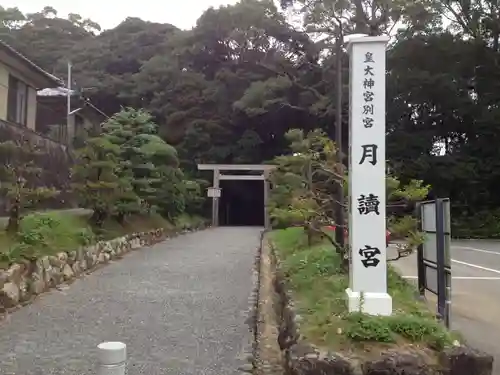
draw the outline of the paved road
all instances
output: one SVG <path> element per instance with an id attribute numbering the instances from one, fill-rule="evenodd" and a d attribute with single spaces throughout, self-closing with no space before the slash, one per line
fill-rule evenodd
<path id="1" fill-rule="evenodd" d="M 95 375 L 93 360 L 95 346 L 102 341 L 122 341 L 127 343 L 129 355 L 128 375 L 175 375 L 234 375 L 237 364 L 236 357 L 240 354 L 248 328 L 245 324 L 248 299 L 252 286 L 251 273 L 254 257 L 259 241 L 260 228 L 217 228 L 175 238 L 149 249 L 140 250 L 77 281 L 65 290 L 52 292 L 12 314 L 8 320 L 0 323 L 0 375 Z"/>
<path id="2" fill-rule="evenodd" d="M 451 247 L 452 269 L 452 328 L 461 331 L 469 344 L 490 354 L 494 355 L 495 359 L 494 368 L 494 375 L 500 375 L 500 242 L 494 241 L 462 240 L 464 241 L 453 241 Z M 416 277 L 416 255 L 411 256 L 394 263 L 404 276 Z M 430 304 L 436 300 L 430 297 Z"/>

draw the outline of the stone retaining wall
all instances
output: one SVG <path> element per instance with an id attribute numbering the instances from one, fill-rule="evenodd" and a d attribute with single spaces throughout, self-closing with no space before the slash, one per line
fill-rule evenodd
<path id="1" fill-rule="evenodd" d="M 429 360 L 429 353 L 409 347 L 385 351 L 379 358 L 368 360 L 351 356 L 347 357 L 339 353 L 327 352 L 315 347 L 304 340 L 300 334 L 300 325 L 301 317 L 297 313 L 279 266 L 279 261 L 265 238 L 262 243 L 261 255 L 259 309 L 257 313 L 257 327 L 264 327 L 258 331 L 255 354 L 260 363 L 256 368 L 256 374 L 273 375 L 277 373 L 277 366 L 282 363 L 283 373 L 287 375 L 321 375 L 325 374 L 348 375 L 432 375 L 436 374 L 449 375 L 492 375 L 493 357 L 464 346 L 450 348 L 439 354 L 438 360 L 431 364 Z M 269 304 L 273 304 L 273 312 L 270 308 Z M 274 343 L 269 340 L 272 335 Z M 277 345 L 279 352 L 275 353 Z"/>
<path id="2" fill-rule="evenodd" d="M 242 375 L 250 373 L 251 374 L 255 373 L 256 365 L 258 358 L 256 355 L 256 343 L 258 340 L 258 335 L 257 328 L 258 324 L 257 320 L 259 305 L 259 296 L 260 278 L 259 274 L 260 270 L 260 252 L 261 250 L 260 245 L 257 249 L 252 270 L 252 278 L 251 276 L 252 287 L 250 295 L 248 299 L 248 306 L 246 322 L 249 330 L 243 339 L 242 351 L 237 360 L 238 366 L 237 371 Z"/>
<path id="3" fill-rule="evenodd" d="M 160 242 L 169 237 L 177 235 L 178 233 L 168 233 L 162 228 L 154 230 L 124 236 L 108 241 L 103 241 L 91 246 L 81 248 L 77 250 L 68 252 L 61 252 L 54 255 L 41 257 L 36 260 L 27 260 L 23 262 L 12 264 L 7 270 L 0 270 L 0 313 L 4 313 L 28 302 L 34 297 L 62 284 L 69 283 L 77 277 L 90 272 L 98 267 L 118 258 L 131 251 Z M 179 233 L 190 232 L 189 230 L 183 230 Z"/>
<path id="4" fill-rule="evenodd" d="M 256 262 L 256 275 L 259 279 L 255 289 L 254 301 L 256 302 L 254 310 L 255 318 L 254 334 L 255 340 L 253 358 L 253 373 L 256 375 L 280 375 L 284 374 L 284 357 L 279 344 L 280 320 L 279 306 L 280 299 L 274 287 L 274 267 L 270 253 L 270 249 L 267 243 L 264 235 L 261 242 L 261 246 L 257 255 Z"/>

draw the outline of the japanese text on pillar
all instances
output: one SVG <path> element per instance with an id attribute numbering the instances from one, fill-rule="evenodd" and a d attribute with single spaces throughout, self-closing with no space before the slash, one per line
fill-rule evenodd
<path id="1" fill-rule="evenodd" d="M 376 84 L 374 78 L 374 65 L 373 53 L 367 52 L 364 57 L 363 102 L 362 120 L 364 128 L 369 129 L 375 125 L 373 117 L 376 109 L 374 106 L 375 93 L 373 90 Z M 359 215 L 380 215 L 379 210 L 380 201 L 378 196 L 371 193 L 367 194 L 362 194 L 357 198 Z M 359 254 L 362 258 L 362 263 L 365 268 L 372 267 L 377 267 L 380 261 L 377 257 L 381 254 L 380 249 L 366 244 L 365 247 L 359 250 Z M 366 163 L 376 166 L 378 161 L 377 156 L 378 146 L 375 144 L 362 145 L 362 155 L 359 164 L 362 165 Z"/>

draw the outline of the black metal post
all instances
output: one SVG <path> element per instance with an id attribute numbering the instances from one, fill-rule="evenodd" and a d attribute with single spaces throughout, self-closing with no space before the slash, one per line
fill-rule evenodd
<path id="1" fill-rule="evenodd" d="M 425 297 L 426 282 L 426 278 L 424 260 L 424 248 L 423 244 L 419 244 L 417 248 L 417 264 L 418 286 L 418 290 L 421 297 Z M 416 213 L 418 220 L 419 231 L 421 232 L 423 231 L 422 222 L 422 217 L 421 206 L 418 202 L 416 208 Z"/>
<path id="2" fill-rule="evenodd" d="M 436 223 L 436 247 L 437 269 L 437 276 L 438 304 L 437 308 L 439 317 L 444 320 L 446 319 L 446 285 L 445 258 L 445 241 L 444 218 L 444 208 L 443 199 L 436 199 L 435 205 Z"/>

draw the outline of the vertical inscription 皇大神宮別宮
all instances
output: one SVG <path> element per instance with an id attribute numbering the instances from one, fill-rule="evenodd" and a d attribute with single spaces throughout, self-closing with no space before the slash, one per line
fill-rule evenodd
<path id="1" fill-rule="evenodd" d="M 375 122 L 373 116 L 375 113 L 375 107 L 373 103 L 375 98 L 375 93 L 373 90 L 375 86 L 374 73 L 374 69 L 373 64 L 375 63 L 372 52 L 366 52 L 364 58 L 363 101 L 363 127 L 369 129 L 373 127 Z M 380 216 L 379 209 L 380 201 L 377 195 L 371 194 L 365 195 L 363 194 L 358 197 L 358 210 L 361 215 L 366 215 L 373 213 Z M 362 262 L 365 268 L 372 267 L 376 267 L 380 261 L 377 256 L 381 254 L 380 249 L 365 244 L 365 248 L 359 249 L 360 256 L 363 257 Z M 378 146 L 375 144 L 362 145 L 362 155 L 359 164 L 361 165 L 367 162 L 375 166 L 377 163 L 377 154 Z"/>

